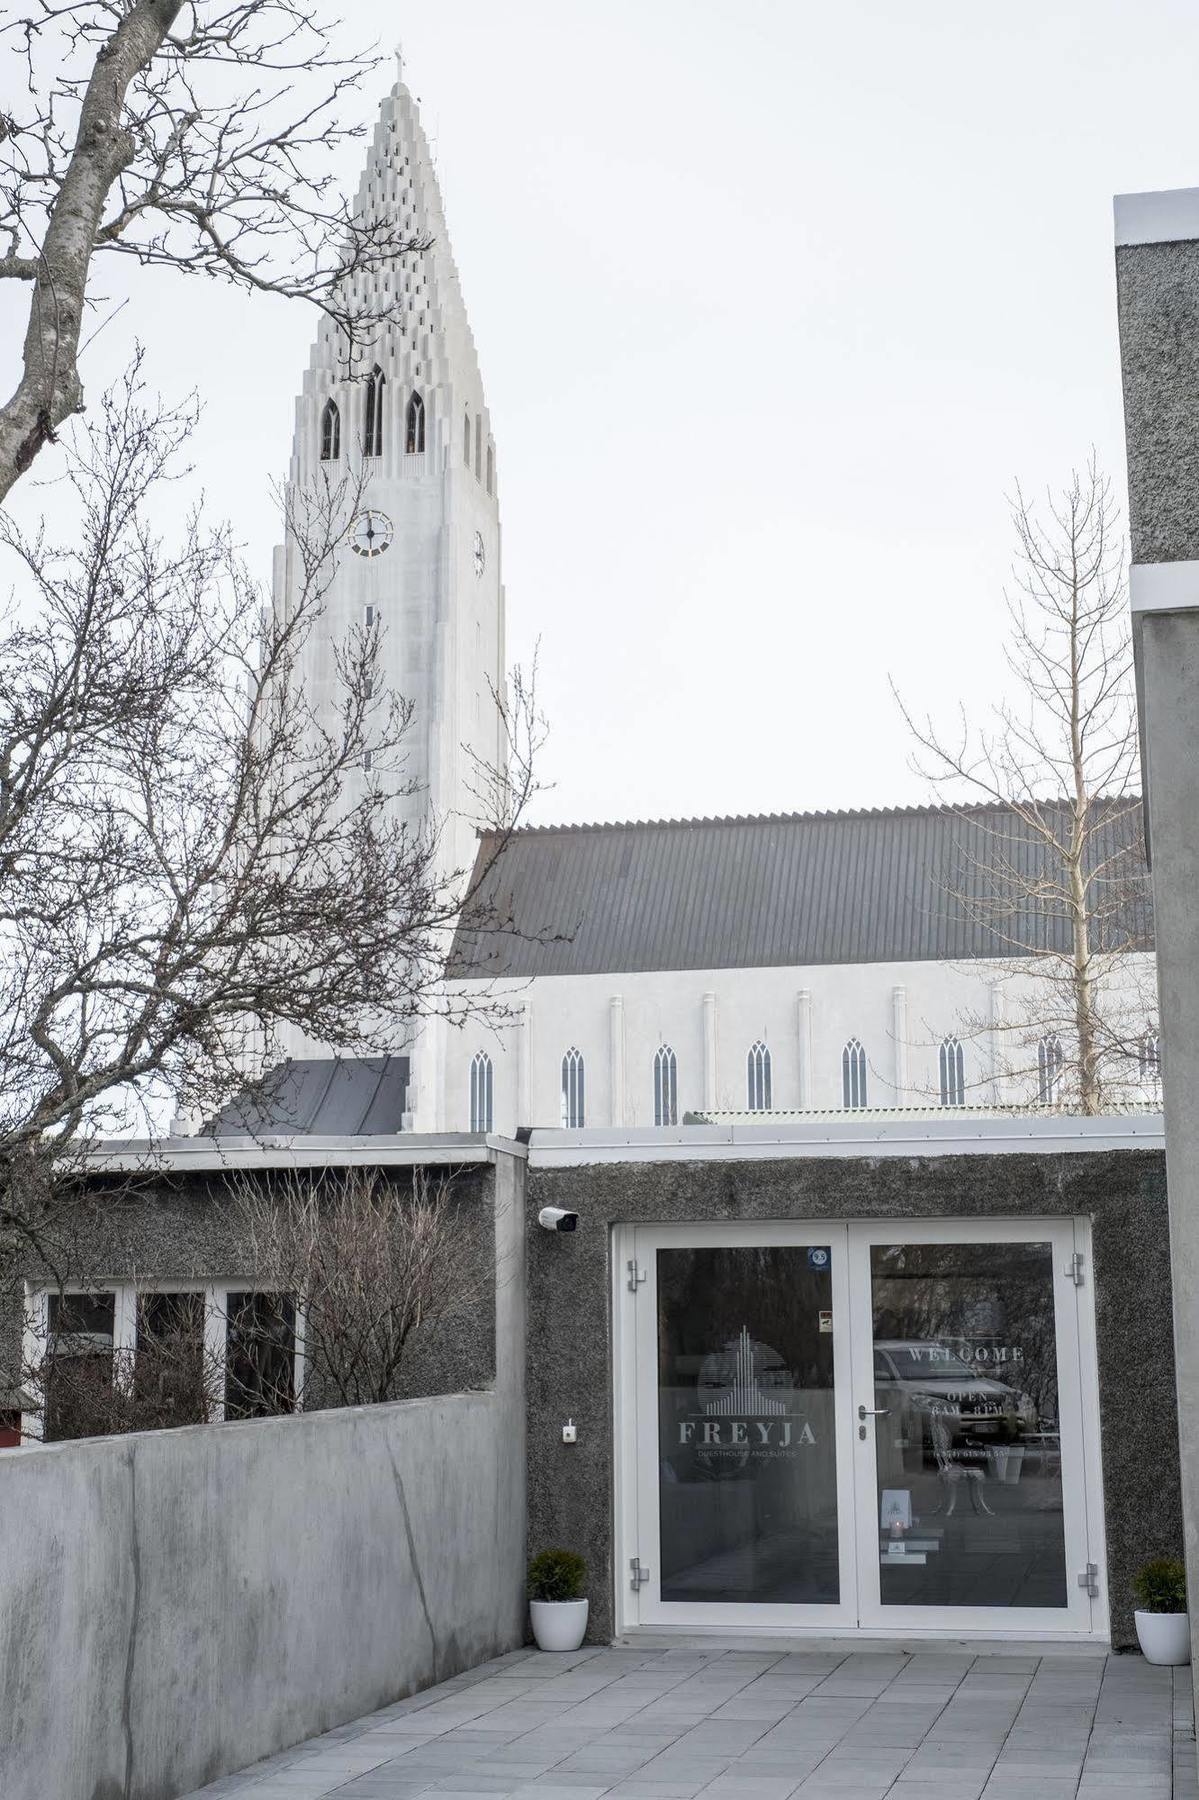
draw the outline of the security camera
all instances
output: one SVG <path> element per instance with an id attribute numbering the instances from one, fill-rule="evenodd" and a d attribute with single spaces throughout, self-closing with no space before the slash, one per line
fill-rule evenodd
<path id="1" fill-rule="evenodd" d="M 574 1212 L 551 1206 L 541 1209 L 539 1213 L 539 1225 L 550 1232 L 574 1232 L 578 1224 L 578 1215 Z"/>

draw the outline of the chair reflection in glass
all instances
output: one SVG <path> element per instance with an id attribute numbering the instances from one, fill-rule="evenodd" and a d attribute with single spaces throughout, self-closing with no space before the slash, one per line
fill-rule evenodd
<path id="1" fill-rule="evenodd" d="M 932 1447 L 940 1481 L 948 1487 L 948 1504 L 945 1515 L 948 1519 L 954 1513 L 959 1485 L 965 1481 L 974 1512 L 995 1516 L 981 1490 L 985 1478 L 982 1469 L 954 1461 L 952 1449 L 952 1436 L 948 1420 L 950 1408 L 945 1401 L 935 1401 L 929 1409 L 929 1428 Z"/>

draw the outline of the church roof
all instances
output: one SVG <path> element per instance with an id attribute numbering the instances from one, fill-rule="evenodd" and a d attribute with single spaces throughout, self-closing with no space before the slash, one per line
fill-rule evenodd
<path id="1" fill-rule="evenodd" d="M 1070 946 L 1069 921 L 1051 897 L 1033 903 L 1025 897 L 1031 879 L 1046 884 L 1061 877 L 1036 830 L 1013 807 L 927 807 L 532 828 L 518 830 L 489 870 L 490 844 L 484 840 L 476 868 L 478 905 L 467 909 L 451 950 L 449 973 L 455 977 L 513 977 L 1005 957 Z M 1139 796 L 1096 800 L 1089 849 L 1094 940 L 1099 946 L 1151 948 L 1153 928 Z M 1060 803 L 1041 803 L 1040 815 L 1060 830 L 1067 828 L 1068 808 Z M 1019 901 L 1007 871 L 1018 872 Z"/>
<path id="2" fill-rule="evenodd" d="M 257 1085 L 231 1100 L 207 1129 L 214 1137 L 259 1137 L 277 1135 L 390 1135 L 401 1131 L 411 1070 L 407 1055 L 384 1055 L 376 1057 L 291 1058 L 275 1066 Z"/>

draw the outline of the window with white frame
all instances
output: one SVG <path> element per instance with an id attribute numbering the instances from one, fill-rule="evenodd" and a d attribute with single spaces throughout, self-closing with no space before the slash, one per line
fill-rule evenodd
<path id="1" fill-rule="evenodd" d="M 49 1441 L 293 1412 L 297 1408 L 301 1377 L 295 1304 L 289 1296 L 252 1290 L 247 1282 L 180 1283 L 146 1286 L 130 1283 L 101 1284 L 84 1290 L 27 1290 L 23 1354 L 25 1390 L 32 1405 L 24 1420 L 25 1435 Z"/>
<path id="2" fill-rule="evenodd" d="M 1155 1087 L 1160 1084 L 1161 1074 L 1161 1050 L 1159 1034 L 1155 1031 L 1148 1031 L 1140 1039 L 1137 1046 L 1139 1076 L 1142 1083 L 1148 1087 Z"/>
<path id="3" fill-rule="evenodd" d="M 677 1096 L 677 1061 L 675 1053 L 669 1045 L 661 1045 L 655 1055 L 653 1065 L 654 1099 L 654 1124 L 658 1127 L 678 1125 Z"/>
<path id="4" fill-rule="evenodd" d="M 493 1130 L 493 1067 L 491 1059 L 484 1051 L 477 1051 L 472 1059 L 470 1067 L 470 1131 L 488 1133 Z"/>
<path id="5" fill-rule="evenodd" d="M 942 1040 L 939 1052 L 940 1104 L 944 1107 L 956 1107 L 965 1105 L 964 1065 L 963 1050 L 960 1040 L 951 1034 Z"/>
<path id="6" fill-rule="evenodd" d="M 771 1055 L 768 1047 L 759 1040 L 752 1045 L 747 1055 L 747 1106 L 750 1111 L 769 1111 L 772 1103 Z"/>
<path id="7" fill-rule="evenodd" d="M 1058 1033 L 1049 1033 L 1039 1041 L 1037 1057 L 1038 1081 L 1038 1099 L 1040 1104 L 1049 1106 L 1055 1104 L 1060 1096 L 1064 1060 L 1063 1047 Z"/>
<path id="8" fill-rule="evenodd" d="M 583 1054 L 575 1047 L 571 1047 L 563 1056 L 561 1068 L 561 1124 L 565 1129 L 583 1129 L 585 1124 L 585 1071 Z"/>
<path id="9" fill-rule="evenodd" d="M 867 1071 L 864 1047 L 855 1036 L 843 1048 L 841 1063 L 842 1077 L 843 1107 L 847 1109 L 864 1109 L 867 1105 Z"/>

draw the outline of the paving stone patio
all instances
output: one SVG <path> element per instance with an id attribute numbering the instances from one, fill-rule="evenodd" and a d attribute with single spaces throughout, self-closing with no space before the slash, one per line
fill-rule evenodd
<path id="1" fill-rule="evenodd" d="M 1158 1669 L 1133 1656 L 979 1652 L 962 1646 L 907 1650 L 794 1647 L 747 1649 L 684 1646 L 595 1648 L 567 1655 L 517 1651 L 202 1789 L 190 1800 L 319 1800 L 403 1800 L 423 1794 L 451 1800 L 738 1800 L 1125 1800 L 1189 1800 L 1197 1792 L 1188 1670 Z"/>

